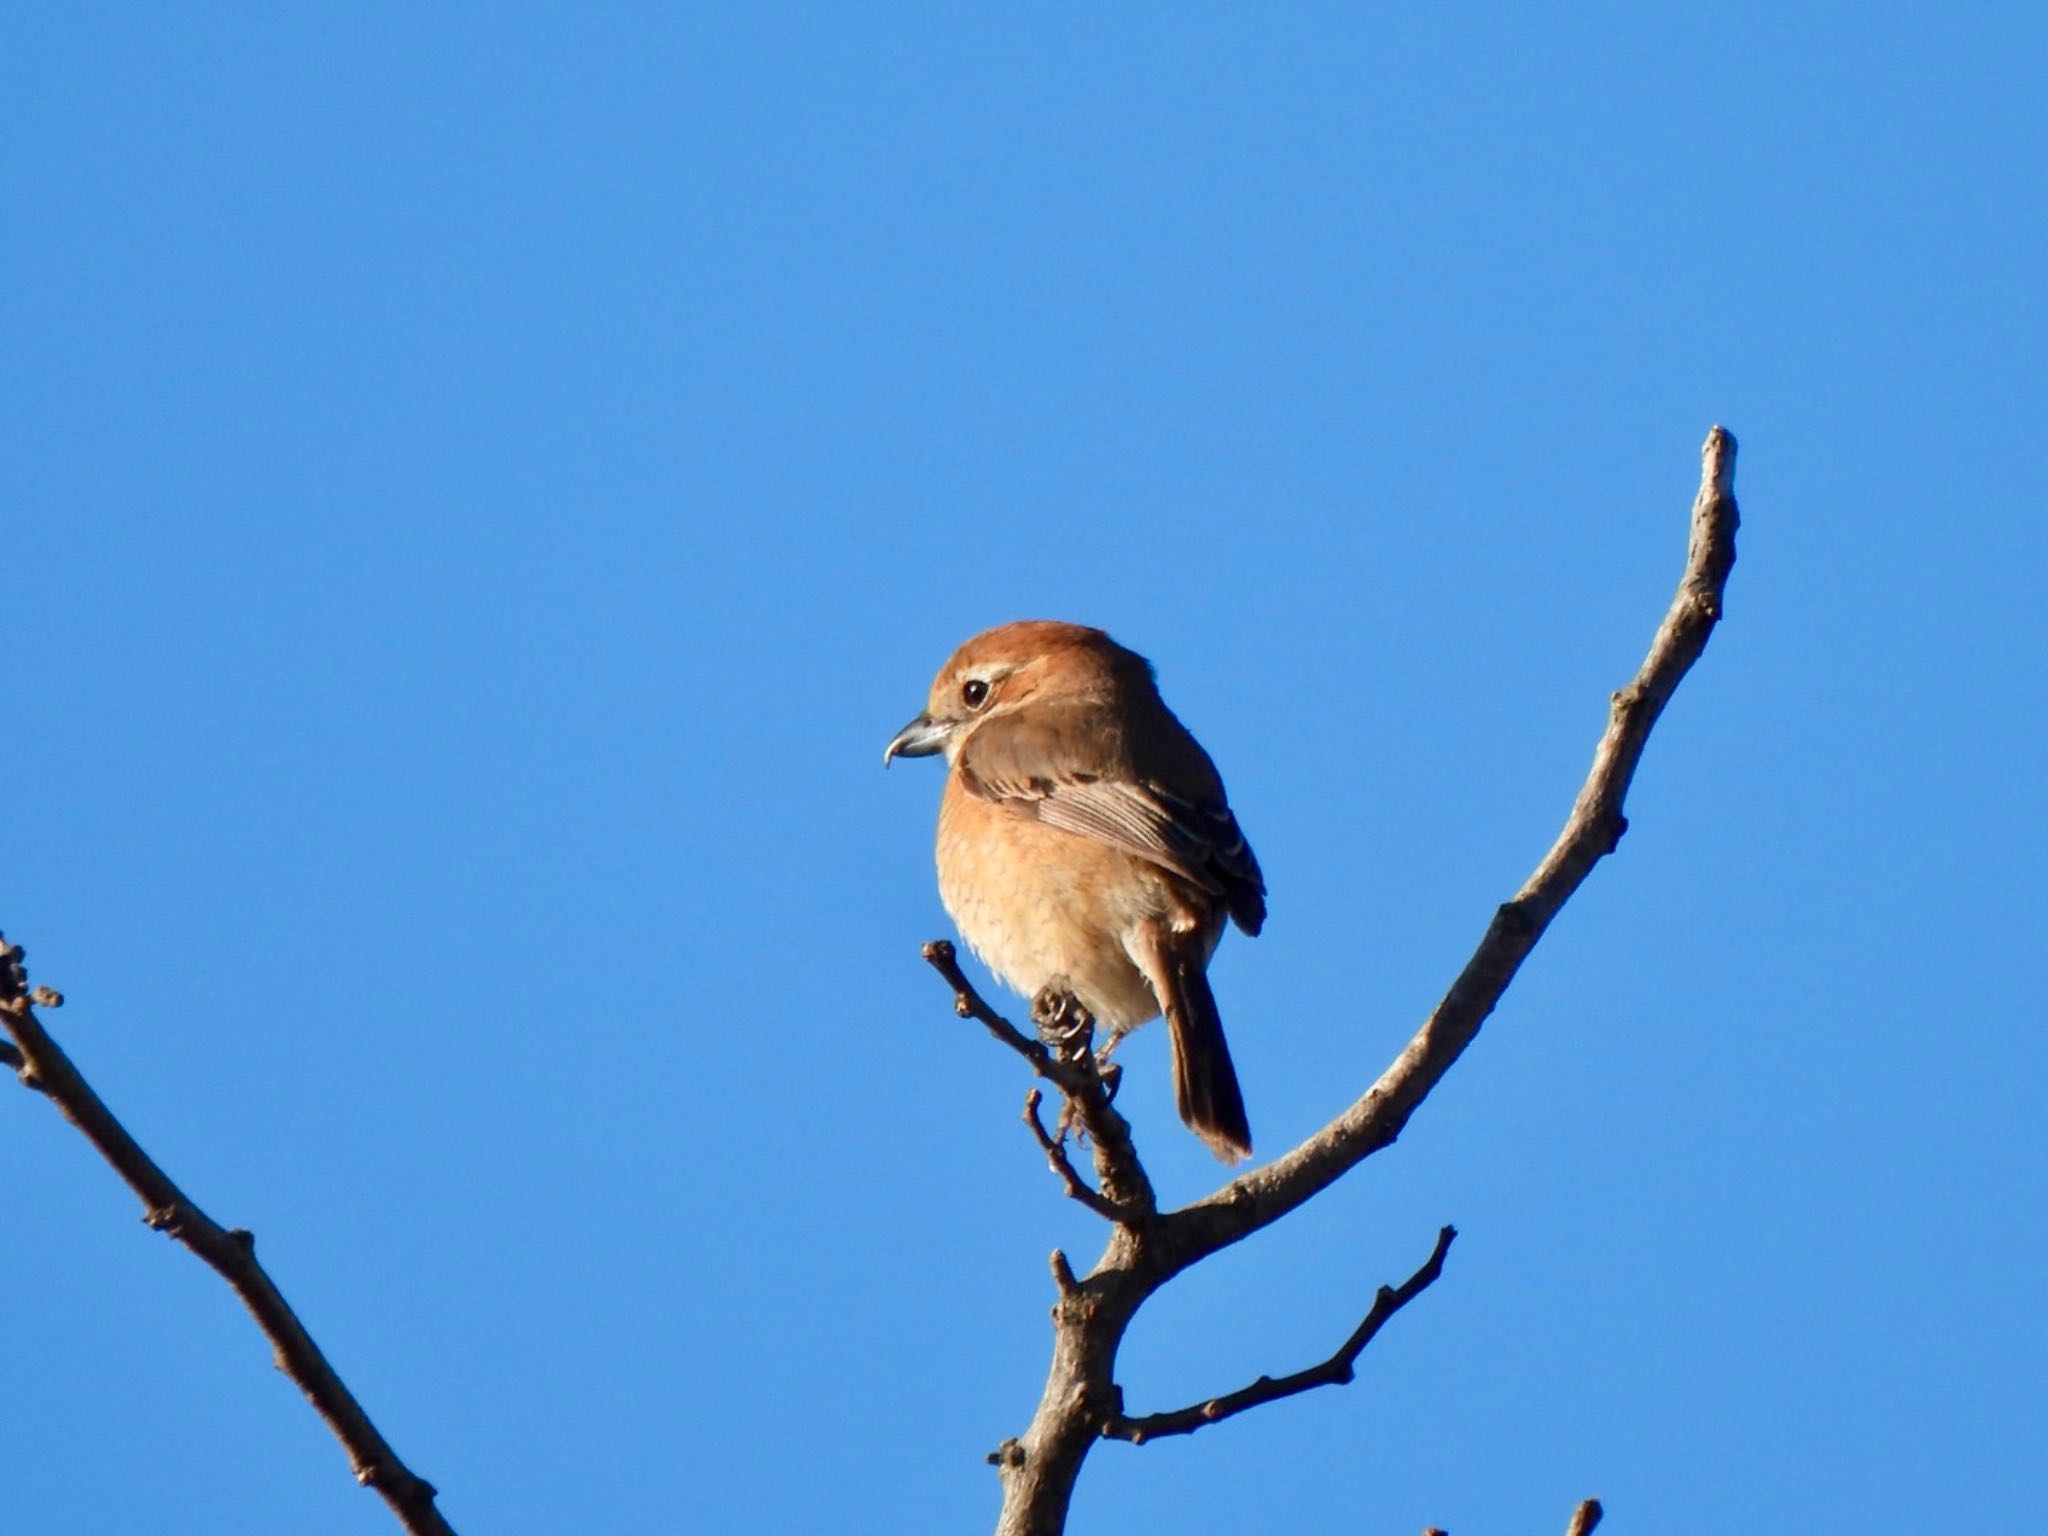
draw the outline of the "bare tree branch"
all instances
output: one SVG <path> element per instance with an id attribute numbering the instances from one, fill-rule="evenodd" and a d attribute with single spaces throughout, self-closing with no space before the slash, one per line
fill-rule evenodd
<path id="1" fill-rule="evenodd" d="M 1252 1408 L 1325 1386 L 1347 1384 L 1353 1380 L 1358 1356 L 1391 1317 L 1440 1277 L 1444 1260 L 1456 1233 L 1452 1226 L 1441 1228 L 1433 1251 L 1424 1264 L 1399 1287 L 1381 1286 L 1365 1319 L 1326 1361 L 1280 1378 L 1262 1377 L 1245 1388 L 1183 1409 L 1137 1417 L 1115 1416 L 1101 1431 L 1104 1437 L 1127 1440 L 1136 1445 L 1160 1437 L 1189 1433 Z"/>
<path id="2" fill-rule="evenodd" d="M 927 944 L 924 956 L 954 988 L 956 1012 L 979 1020 L 1065 1094 L 1094 1143 L 1101 1197 L 1139 1217 L 1119 1220 L 1095 1269 L 1078 1280 L 1058 1256 L 1053 1360 L 1039 1405 L 1024 1435 L 1006 1441 L 990 1459 L 1001 1471 L 1004 1495 L 996 1536 L 1059 1536 L 1075 1481 L 1094 1440 L 1148 1423 L 1126 1418 L 1113 1370 L 1124 1331 L 1147 1298 L 1180 1271 L 1283 1217 L 1398 1137 L 1408 1119 L 1471 1043 L 1543 933 L 1600 859 L 1614 851 L 1626 829 L 1623 803 L 1652 728 L 1672 693 L 1700 655 L 1721 615 L 1724 589 L 1735 559 L 1734 438 L 1718 426 L 1707 435 L 1683 576 L 1640 670 L 1616 695 L 1589 774 L 1555 843 L 1516 895 L 1496 911 L 1475 952 L 1419 1031 L 1362 1097 L 1295 1149 L 1180 1210 L 1157 1215 L 1151 1186 L 1092 1061 L 1066 1061 L 1004 1022 L 967 983 L 950 943 Z M 1356 1362 L 1342 1351 L 1320 1367 L 1162 1418 L 1173 1427 L 1124 1434 L 1131 1440 L 1197 1427 L 1179 1422 L 1189 1412 L 1208 1422 L 1278 1396 L 1323 1383 L 1309 1378 Z M 1376 1304 L 1359 1331 L 1359 1350 L 1398 1307 Z M 1418 1294 L 1434 1278 L 1450 1236 L 1448 1227 L 1431 1261 L 1410 1283 Z M 1587 1501 L 1574 1516 L 1584 1534 L 1600 1516 L 1597 1501 Z"/>
<path id="3" fill-rule="evenodd" d="M 411 1536 L 455 1536 L 435 1504 L 437 1490 L 406 1467 L 341 1380 L 254 1255 L 254 1236 L 247 1229 L 224 1229 L 199 1209 L 146 1153 L 109 1110 L 38 1021 L 32 1007 L 62 1000 L 44 988 L 28 989 L 21 950 L 0 938 L 0 1020 L 15 1043 L 0 1047 L 0 1058 L 26 1085 L 44 1094 L 99 1152 L 143 1202 L 145 1223 L 185 1244 L 233 1288 L 274 1347 L 276 1366 L 298 1385 L 348 1453 L 358 1483 L 376 1489 Z"/>
<path id="4" fill-rule="evenodd" d="M 1150 1180 L 1138 1158 L 1127 1121 L 1112 1105 L 1109 1088 L 1091 1052 L 1084 1048 L 1070 1057 L 1057 1054 L 1043 1043 L 1026 1036 L 987 1003 L 962 972 L 953 943 L 937 939 L 924 945 L 922 955 L 953 989 L 956 1013 L 981 1022 L 996 1039 L 1025 1058 L 1036 1073 L 1059 1088 L 1071 1113 L 1091 1141 L 1103 1208 L 1097 1213 L 1130 1228 L 1149 1224 L 1156 1216 L 1157 1202 Z"/>
<path id="5" fill-rule="evenodd" d="M 1592 769 L 1556 842 L 1521 889 L 1496 912 L 1480 944 L 1441 1002 L 1381 1078 L 1347 1111 L 1293 1150 L 1167 1219 L 1164 1241 L 1177 1265 L 1191 1263 L 1278 1219 L 1397 1138 L 1409 1117 L 1472 1041 L 1538 940 L 1598 861 L 1616 848 L 1627 827 L 1622 805 L 1652 727 L 1683 676 L 1700 656 L 1722 612 L 1724 588 L 1734 562 L 1738 513 L 1732 490 L 1736 445 L 1732 435 L 1715 426 L 1703 447 L 1702 479 L 1692 514 L 1687 563 L 1676 595 L 1634 680 L 1612 696 L 1609 723 L 1595 751 Z"/>
<path id="6" fill-rule="evenodd" d="M 1065 1089 L 1073 1086 L 1061 1063 L 1043 1043 L 1026 1036 L 987 1003 L 968 979 L 959 965 L 956 948 L 950 941 L 941 939 L 928 942 L 922 948 L 923 956 L 954 990 L 956 1011 L 961 1017 L 972 1018 L 983 1024 L 996 1039 L 1026 1059 L 1037 1073 Z"/>

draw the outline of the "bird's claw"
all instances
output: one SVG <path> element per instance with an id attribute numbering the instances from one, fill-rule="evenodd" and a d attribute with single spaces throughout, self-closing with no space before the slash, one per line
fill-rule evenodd
<path id="1" fill-rule="evenodd" d="M 1046 986 L 1032 1000 L 1032 1016 L 1040 1041 L 1061 1057 L 1071 1060 L 1088 1050 L 1092 1042 L 1094 1020 L 1087 1010 L 1071 992 Z"/>
<path id="2" fill-rule="evenodd" d="M 1108 1047 L 1096 1054 L 1095 1063 L 1096 1074 L 1103 1087 L 1105 1102 L 1113 1104 L 1121 1081 L 1122 1067 L 1108 1060 Z"/>

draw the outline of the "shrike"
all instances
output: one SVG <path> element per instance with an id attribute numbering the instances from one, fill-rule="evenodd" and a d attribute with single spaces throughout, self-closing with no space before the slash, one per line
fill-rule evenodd
<path id="1" fill-rule="evenodd" d="M 1227 1163 L 1250 1156 L 1251 1139 L 1244 1103 L 1205 969 L 1228 919 L 1255 936 L 1265 920 L 1264 881 L 1209 756 L 1162 701 L 1149 663 L 1099 630 L 1056 621 L 1022 621 L 991 629 L 964 643 L 938 673 L 925 710 L 890 741 L 883 759 L 943 753 L 949 765 L 938 822 L 936 857 L 941 899 L 968 944 L 999 977 L 1029 998 L 1047 990 L 1072 994 L 1115 1038 L 1163 1012 L 1168 1024 L 1180 1117 Z"/>

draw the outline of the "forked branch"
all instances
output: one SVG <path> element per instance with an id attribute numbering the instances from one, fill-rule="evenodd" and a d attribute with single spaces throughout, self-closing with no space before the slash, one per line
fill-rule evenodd
<path id="1" fill-rule="evenodd" d="M 924 956 L 953 987 L 957 1012 L 979 1020 L 1065 1094 L 1094 1143 L 1100 1196 L 1119 1212 L 1107 1246 L 1092 1272 L 1078 1279 L 1062 1255 L 1056 1255 L 1055 1347 L 1044 1393 L 1029 1427 L 994 1456 L 1005 1494 L 997 1536 L 1054 1536 L 1063 1529 L 1072 1488 L 1090 1447 L 1103 1435 L 1135 1441 L 1192 1430 L 1254 1406 L 1349 1377 L 1359 1353 L 1390 1317 L 1436 1278 L 1453 1233 L 1446 1226 L 1428 1263 L 1400 1288 L 1384 1290 L 1346 1345 L 1321 1365 L 1173 1413 L 1134 1418 L 1124 1415 L 1114 1367 L 1123 1335 L 1142 1304 L 1174 1275 L 1286 1215 L 1397 1138 L 1410 1117 L 1477 1035 L 1522 964 L 1568 899 L 1626 832 L 1625 797 L 1655 721 L 1719 623 L 1739 519 L 1732 488 L 1736 446 L 1731 434 L 1716 426 L 1705 441 L 1684 574 L 1635 677 L 1615 695 L 1587 777 L 1554 844 L 1518 892 L 1496 911 L 1473 954 L 1428 1018 L 1392 1063 L 1355 1103 L 1293 1150 L 1179 1211 L 1157 1213 L 1149 1182 L 1092 1061 L 1068 1061 L 1003 1021 L 966 981 L 950 943 L 927 944 Z M 1587 1500 L 1573 1515 L 1572 1536 L 1587 1536 L 1601 1514 L 1597 1501 Z M 1069 1165 L 1062 1175 L 1074 1197 L 1092 1205 Z"/>

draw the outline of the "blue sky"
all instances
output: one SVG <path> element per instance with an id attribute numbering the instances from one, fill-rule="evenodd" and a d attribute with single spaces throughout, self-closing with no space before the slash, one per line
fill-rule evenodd
<path id="1" fill-rule="evenodd" d="M 937 771 L 878 759 L 953 644 L 988 623 L 1037 614 L 1098 622 L 1144 653 L 1221 766 L 1273 891 L 1265 935 L 1225 942 L 1214 969 L 1262 1153 L 1286 1148 L 1347 1103 L 1396 1051 L 1553 835 L 1677 577 L 1701 437 L 1718 420 L 1740 437 L 1744 537 L 1725 624 L 1650 745 L 1624 846 L 1565 912 L 1472 1052 L 1395 1147 L 1301 1215 L 1175 1285 L 1140 1320 L 1122 1368 L 1133 1411 L 1172 1407 L 1323 1356 L 1449 1220 L 1463 1233 L 1444 1279 L 1373 1345 L 1358 1383 L 1089 1465 L 1073 1530 L 1506 1533 L 1554 1529 L 1592 1492 L 1620 1531 L 2023 1529 L 2048 1522 L 2040 1089 L 2042 191 L 2048 22 L 2022 7 L 862 7 L 14 8 L 0 24 L 0 421 L 11 717 L 0 923 L 72 1002 L 52 1022 L 117 1112 L 213 1215 L 239 1225 L 459 1530 L 973 1531 L 994 1516 L 988 1449 L 1024 1424 L 1043 1378 L 1050 1246 L 1093 1254 L 1095 1221 L 1062 1201 L 1014 1118 L 1026 1083 L 948 1004 L 916 946 L 947 931 L 928 868 Z M 9 1527 L 41 1533 L 390 1530 L 218 1281 L 135 1221 L 135 1202 L 44 1104 L 0 1094 Z M 1172 1119 L 1161 1038 L 1129 1043 L 1124 1102 L 1165 1195 L 1195 1198 L 1218 1170 Z"/>

